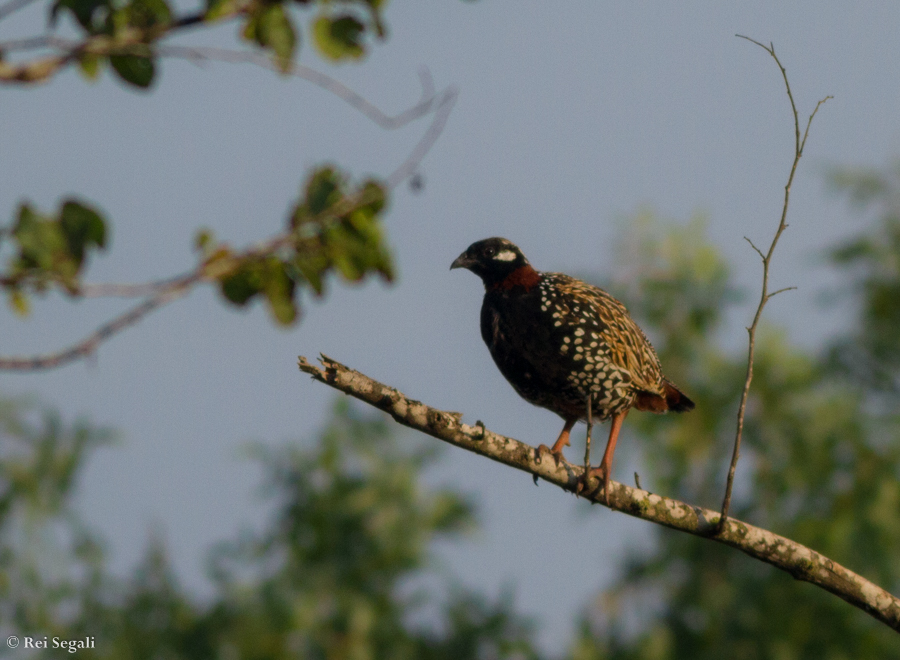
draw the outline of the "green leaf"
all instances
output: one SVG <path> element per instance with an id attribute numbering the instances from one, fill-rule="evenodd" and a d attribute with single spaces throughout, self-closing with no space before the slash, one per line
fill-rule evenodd
<path id="1" fill-rule="evenodd" d="M 155 66 L 152 58 L 132 55 L 115 55 L 110 57 L 110 62 L 113 68 L 123 81 L 140 88 L 145 89 L 152 83 L 155 73 Z"/>
<path id="2" fill-rule="evenodd" d="M 304 198 L 297 204 L 290 218 L 291 228 L 297 228 L 315 219 L 320 214 L 332 207 L 343 197 L 343 181 L 339 173 L 332 167 L 327 166 L 318 169 L 310 175 L 304 188 Z"/>
<path id="3" fill-rule="evenodd" d="M 341 177 L 333 167 L 323 167 L 313 173 L 308 180 L 306 188 L 306 203 L 311 214 L 315 215 L 320 213 L 337 203 L 343 194 L 340 189 L 342 182 Z"/>
<path id="4" fill-rule="evenodd" d="M 294 300 L 295 283 L 288 275 L 284 265 L 276 258 L 267 259 L 263 284 L 263 289 L 271 312 L 275 320 L 282 325 L 289 325 L 296 321 L 298 314 L 298 310 Z"/>
<path id="5" fill-rule="evenodd" d="M 196 251 L 205 253 L 211 250 L 216 244 L 215 238 L 212 230 L 206 228 L 202 228 L 195 233 L 194 244 L 194 248 Z"/>
<path id="6" fill-rule="evenodd" d="M 256 40 L 261 46 L 271 49 L 275 56 L 275 60 L 282 72 L 289 72 L 297 40 L 294 28 L 282 4 L 276 4 L 266 7 L 260 14 L 256 28 Z"/>
<path id="7" fill-rule="evenodd" d="M 253 268 L 245 264 L 235 272 L 225 277 L 220 280 L 221 290 L 224 297 L 229 301 L 239 306 L 245 305 L 255 296 L 260 292 L 259 279 L 258 275 Z"/>
<path id="8" fill-rule="evenodd" d="M 60 225 L 67 239 L 70 252 L 79 264 L 83 261 L 86 249 L 93 245 L 101 249 L 106 247 L 106 225 L 101 215 L 93 209 L 74 200 L 67 200 L 63 205 L 60 217 Z"/>
<path id="9" fill-rule="evenodd" d="M 111 9 L 109 0 L 59 0 L 52 5 L 50 13 L 50 22 L 52 27 L 55 23 L 61 10 L 68 10 L 87 32 L 93 34 L 97 33 L 105 27 L 105 20 Z"/>
<path id="10" fill-rule="evenodd" d="M 129 26 L 144 29 L 162 25 L 166 25 L 170 23 L 172 18 L 171 11 L 165 0 L 132 0 L 132 2 L 123 8 L 127 16 L 127 22 Z"/>
<path id="11" fill-rule="evenodd" d="M 223 18 L 232 16 L 237 10 L 239 4 L 237 0 L 208 0 L 207 4 L 207 8 L 204 19 L 208 22 L 213 22 Z M 247 37 L 244 38 L 253 38 Z"/>
<path id="12" fill-rule="evenodd" d="M 297 41 L 297 35 L 283 4 L 259 4 L 254 7 L 243 29 L 243 38 L 250 40 L 273 52 L 275 62 L 284 73 L 290 70 L 291 62 Z"/>
<path id="13" fill-rule="evenodd" d="M 324 56 L 336 61 L 344 59 L 360 59 L 365 53 L 362 41 L 366 26 L 353 16 L 346 15 L 334 19 L 327 16 L 320 16 L 313 23 L 313 35 L 316 46 Z"/>
<path id="14" fill-rule="evenodd" d="M 99 75 L 101 66 L 104 60 L 104 58 L 98 55 L 87 53 L 82 53 L 78 59 L 79 70 L 85 78 L 91 81 L 96 80 Z"/>
<path id="15" fill-rule="evenodd" d="M 13 240 L 18 244 L 18 254 L 12 263 L 12 276 L 20 279 L 28 277 L 36 289 L 43 290 L 49 282 L 58 281 L 71 290 L 80 267 L 80 261 L 73 257 L 67 238 L 58 219 L 37 214 L 27 203 L 20 206 L 17 221 L 12 231 Z"/>
<path id="16" fill-rule="evenodd" d="M 58 223 L 37 213 L 28 204 L 22 204 L 19 209 L 18 218 L 12 233 L 14 238 L 19 245 L 18 267 L 25 269 L 35 268 L 43 270 L 52 271 L 62 259 L 58 255 L 64 255 L 68 253 L 68 247 L 64 236 Z"/>
<path id="17" fill-rule="evenodd" d="M 319 250 L 300 256 L 294 261 L 293 265 L 304 279 L 306 280 L 313 289 L 317 296 L 321 296 L 324 291 L 324 284 L 323 275 L 329 267 L 329 260 L 325 254 L 323 248 Z"/>
<path id="18" fill-rule="evenodd" d="M 30 302 L 26 294 L 19 289 L 17 288 L 10 291 L 8 301 L 14 313 L 21 317 L 26 317 L 30 312 Z"/>
<path id="19" fill-rule="evenodd" d="M 362 189 L 364 204 L 365 208 L 370 209 L 372 213 L 377 215 L 385 208 L 387 201 L 387 194 L 384 186 L 374 180 L 367 180 L 363 185 Z"/>

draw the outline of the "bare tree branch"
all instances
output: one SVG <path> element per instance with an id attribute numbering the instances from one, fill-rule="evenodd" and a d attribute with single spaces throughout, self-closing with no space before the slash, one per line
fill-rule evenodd
<path id="1" fill-rule="evenodd" d="M 446 100 L 446 95 L 451 89 L 436 95 L 430 73 L 425 67 L 419 71 L 420 82 L 422 86 L 422 98 L 417 104 L 396 115 L 388 115 L 360 94 L 328 75 L 295 62 L 287 73 L 308 81 L 331 93 L 344 101 L 381 127 L 387 129 L 395 129 L 406 125 L 418 118 L 427 114 Z M 200 63 L 208 61 L 216 61 L 230 63 L 246 63 L 273 70 L 280 73 L 284 71 L 267 56 L 257 52 L 204 47 L 161 46 L 156 50 L 160 56 L 181 58 Z"/>
<path id="2" fill-rule="evenodd" d="M 153 296 L 176 282 L 189 275 L 189 272 L 175 277 L 151 282 L 131 284 L 119 283 L 98 283 L 94 284 L 86 283 L 78 285 L 75 296 L 85 298 L 140 298 Z"/>
<path id="3" fill-rule="evenodd" d="M 194 282 L 194 277 L 190 276 L 181 283 L 165 288 L 125 313 L 104 324 L 77 344 L 55 353 L 28 357 L 20 357 L 0 358 L 0 370 L 33 371 L 58 367 L 93 354 L 101 343 L 136 323 L 153 311 L 187 294 Z"/>
<path id="4" fill-rule="evenodd" d="M 808 547 L 764 529 L 733 519 L 719 527 L 720 513 L 610 481 L 608 508 L 661 525 L 722 543 L 787 572 L 796 579 L 808 582 L 834 594 L 895 630 L 900 631 L 900 600 L 878 586 Z M 429 406 L 322 355 L 320 359 L 324 369 L 310 364 L 305 357 L 299 357 L 299 368 L 314 379 L 388 413 L 399 423 L 451 444 L 528 473 L 576 494 L 584 474 L 584 467 L 546 457 L 522 442 L 490 432 L 479 422 L 472 426 L 462 423 L 462 413 L 446 412 Z M 596 504 L 604 504 L 602 490 L 598 486 L 594 491 L 582 490 L 579 494 Z"/>
<path id="5" fill-rule="evenodd" d="M 329 75 L 298 63 L 293 63 L 286 72 L 272 61 L 270 57 L 260 52 L 209 47 L 196 47 L 159 44 L 152 47 L 153 54 L 162 57 L 184 59 L 200 64 L 212 61 L 236 64 L 245 63 L 302 78 L 331 93 L 342 100 L 381 127 L 387 129 L 397 129 L 431 112 L 454 96 L 456 91 L 451 88 L 439 94 L 435 92 L 431 75 L 426 67 L 418 71 L 423 93 L 418 103 L 396 115 L 389 115 L 360 94 Z M 0 81 L 35 82 L 54 72 L 53 67 L 59 67 L 70 62 L 81 53 L 105 54 L 109 52 L 147 55 L 152 50 L 134 34 L 135 41 L 119 40 L 115 42 L 104 36 L 83 41 L 61 38 L 53 35 L 45 35 L 0 43 L 0 52 L 11 52 L 24 50 L 49 49 L 60 51 L 55 55 L 17 64 L 5 64 L 0 60 Z M 178 21 L 177 27 L 184 27 L 198 23 L 194 16 Z"/>
<path id="6" fill-rule="evenodd" d="M 737 463 L 739 458 L 747 401 L 752 380 L 755 351 L 756 332 L 765 305 L 774 295 L 797 287 L 785 287 L 770 294 L 768 290 L 769 278 L 769 269 L 774 250 L 782 234 L 787 227 L 786 220 L 792 184 L 806 141 L 813 118 L 823 103 L 833 97 L 827 96 L 819 101 L 808 119 L 805 131 L 801 139 L 799 118 L 786 71 L 775 52 L 773 44 L 767 46 L 744 35 L 735 35 L 753 43 L 766 50 L 775 61 L 782 75 L 791 107 L 795 131 L 795 144 L 794 157 L 785 189 L 782 213 L 778 227 L 766 255 L 748 238 L 744 237 L 761 258 L 763 266 L 762 289 L 759 303 L 751 325 L 748 329 L 748 356 L 746 377 L 738 409 L 735 439 L 732 457 L 728 472 L 726 486 L 717 533 L 723 533 L 730 506 Z"/>

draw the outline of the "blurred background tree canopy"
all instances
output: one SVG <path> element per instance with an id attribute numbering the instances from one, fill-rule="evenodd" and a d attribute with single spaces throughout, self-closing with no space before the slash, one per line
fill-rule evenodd
<path id="1" fill-rule="evenodd" d="M 426 486 L 423 476 L 440 449 L 340 400 L 313 449 L 255 447 L 271 516 L 209 551 L 209 571 L 216 589 L 207 599 L 186 591 L 173 576 L 162 535 L 152 535 L 143 561 L 128 578 L 115 578 L 104 563 L 103 540 L 84 526 L 69 503 L 79 474 L 93 449 L 110 440 L 110 432 L 80 422 L 68 427 L 54 414 L 24 401 L 6 399 L 0 408 L 3 453 L 0 503 L 0 592 L 4 629 L 39 630 L 68 639 L 92 635 L 104 641 L 82 658 L 542 658 L 534 637 L 539 624 L 517 613 L 512 592 L 495 600 L 456 586 L 456 577 L 434 565 L 430 549 L 437 539 L 451 540 L 477 526 L 477 507 L 463 493 Z M 893 406 L 900 365 L 897 337 L 900 315 L 900 169 L 883 172 L 840 171 L 831 177 L 852 202 L 878 211 L 876 224 L 830 251 L 828 257 L 847 277 L 840 303 L 858 312 L 847 331 L 816 354 L 791 344 L 776 326 L 761 332 L 734 514 L 804 543 L 891 590 L 900 588 L 895 548 L 900 545 L 899 427 Z M 716 543 L 658 528 L 652 548 L 634 548 L 620 568 L 618 584 L 587 607 L 571 645 L 545 656 L 549 659 L 844 658 L 896 656 L 896 634 L 839 599 Z M 726 350 L 718 332 L 731 304 L 741 299 L 726 262 L 707 237 L 705 220 L 664 221 L 645 211 L 622 224 L 618 278 L 593 277 L 620 295 L 651 336 L 671 376 L 701 404 L 677 427 L 656 416 L 638 416 L 631 426 L 635 456 L 644 488 L 710 507 L 719 504 L 745 360 L 745 349 Z"/>

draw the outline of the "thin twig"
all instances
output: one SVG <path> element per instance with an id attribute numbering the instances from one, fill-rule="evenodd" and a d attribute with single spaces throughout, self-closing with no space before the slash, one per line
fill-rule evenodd
<path id="1" fill-rule="evenodd" d="M 587 419 L 586 442 L 584 461 L 584 469 L 589 472 L 590 468 L 591 440 L 591 434 L 593 425 L 592 412 L 592 397 L 591 393 L 588 393 L 587 402 Z"/>
<path id="2" fill-rule="evenodd" d="M 587 412 L 586 419 L 587 423 L 585 452 L 583 465 L 585 482 L 584 483 L 585 489 L 588 485 L 587 481 L 589 477 L 591 466 L 590 462 L 591 452 L 591 437 L 593 425 L 592 412 L 592 395 L 589 391 L 587 398 Z"/>
<path id="3" fill-rule="evenodd" d="M 787 286 L 789 287 L 784 287 L 773 292 L 767 295 L 767 300 L 768 300 L 781 293 L 792 290 L 797 290 L 797 286 Z"/>
<path id="4" fill-rule="evenodd" d="M 56 353 L 29 357 L 0 358 L 0 370 L 29 371 L 59 367 L 76 360 L 91 356 L 100 344 L 121 331 L 135 324 L 151 312 L 187 294 L 191 288 L 193 278 L 189 278 L 184 282 L 161 291 L 123 314 L 104 324 L 77 344 Z"/>
<path id="5" fill-rule="evenodd" d="M 745 236 L 744 238 L 749 244 L 759 255 L 761 259 L 765 259 L 765 255 L 762 252 L 752 241 L 752 240 Z"/>
<path id="6" fill-rule="evenodd" d="M 767 46 L 744 35 L 735 35 L 759 46 L 768 52 L 775 61 L 782 75 L 791 107 L 795 131 L 795 148 L 794 157 L 785 189 L 783 206 L 779 225 L 765 256 L 749 238 L 745 238 L 760 256 L 763 265 L 762 289 L 759 303 L 751 325 L 747 330 L 749 334 L 747 371 L 738 409 L 735 439 L 732 457 L 729 468 L 720 519 L 715 532 L 720 535 L 725 527 L 731 503 L 734 479 L 739 456 L 747 402 L 752 381 L 755 352 L 756 331 L 765 305 L 774 295 L 797 287 L 787 287 L 770 294 L 768 290 L 769 278 L 769 269 L 774 250 L 783 232 L 788 226 L 786 222 L 791 188 L 798 165 L 803 152 L 811 123 L 821 105 L 832 97 L 828 96 L 818 102 L 808 120 L 804 134 L 801 139 L 799 117 L 786 71 L 775 52 L 773 44 Z"/>
<path id="7" fill-rule="evenodd" d="M 442 133 L 456 100 L 458 92 L 455 86 L 450 86 L 440 95 L 435 107 L 433 120 L 428 129 L 407 157 L 389 176 L 386 181 L 387 186 L 392 189 L 417 172 L 419 165 Z"/>
<path id="8" fill-rule="evenodd" d="M 76 297 L 89 298 L 112 298 L 116 297 L 129 298 L 136 298 L 152 296 L 189 276 L 189 272 L 180 275 L 156 281 L 132 284 L 116 283 L 81 284 L 77 286 L 75 293 Z"/>
<path id="9" fill-rule="evenodd" d="M 422 97 L 418 103 L 397 115 L 388 115 L 360 94 L 328 75 L 301 64 L 294 63 L 287 73 L 308 81 L 331 93 L 353 107 L 381 127 L 387 129 L 395 129 L 406 125 L 418 118 L 427 114 L 443 101 L 444 96 L 435 94 L 430 74 L 427 69 L 420 70 L 419 75 L 422 88 Z M 215 61 L 229 63 L 246 63 L 283 73 L 282 69 L 267 56 L 256 52 L 206 47 L 190 47 L 162 45 L 157 48 L 157 52 L 160 56 L 181 58 L 197 62 Z"/>
<path id="10" fill-rule="evenodd" d="M 478 425 L 462 424 L 462 413 L 442 412 L 322 355 L 322 369 L 300 356 L 298 367 L 314 379 L 389 414 L 399 423 L 456 446 L 530 474 L 575 493 L 584 476 L 583 469 L 564 460 L 545 460 L 546 455 L 515 439 L 496 434 Z M 811 583 L 839 597 L 895 630 L 900 631 L 900 599 L 865 578 L 802 544 L 769 531 L 731 518 L 713 539 L 786 572 L 796 579 Z M 709 539 L 720 519 L 720 513 L 610 481 L 609 508 L 676 530 Z M 607 504 L 599 490 L 580 494 L 598 504 Z"/>

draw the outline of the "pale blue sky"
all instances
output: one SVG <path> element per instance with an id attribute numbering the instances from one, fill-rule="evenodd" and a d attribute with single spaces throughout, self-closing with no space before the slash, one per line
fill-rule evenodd
<path id="1" fill-rule="evenodd" d="M 161 523 L 182 578 L 194 588 L 203 585 L 203 557 L 210 544 L 257 520 L 263 510 L 254 495 L 260 473 L 240 455 L 246 441 L 307 437 L 321 424 L 333 393 L 298 373 L 295 356 L 325 353 L 436 407 L 465 412 L 465 419 L 536 445 L 556 438 L 560 419 L 521 401 L 495 369 L 477 331 L 481 284 L 468 273 L 448 272 L 452 259 L 474 240 L 499 234 L 516 241 L 538 269 L 609 274 L 617 221 L 647 204 L 664 216 L 685 219 L 698 210 L 708 214 L 711 234 L 749 291 L 758 287 L 758 259 L 741 237 L 767 242 L 777 221 L 793 146 L 789 109 L 778 69 L 766 53 L 734 34 L 775 42 L 804 117 L 827 94 L 835 95 L 817 117 L 794 188 L 790 221 L 773 268 L 774 285 L 801 288 L 774 301 L 766 314 L 789 327 L 792 337 L 814 346 L 842 322 L 817 308 L 816 295 L 835 279 L 816 263 L 820 249 L 856 229 L 861 221 L 824 187 L 822 172 L 828 165 L 882 165 L 898 153 L 900 97 L 900 5 L 893 3 L 565 3 L 488 0 L 477 3 L 394 0 L 387 10 L 391 38 L 361 66 L 327 67 L 306 47 L 300 61 L 330 73 L 391 113 L 418 100 L 417 68 L 428 66 L 438 87 L 456 84 L 461 94 L 443 135 L 423 163 L 424 192 L 397 191 L 386 224 L 400 271 L 396 285 L 331 286 L 325 302 L 307 304 L 303 323 L 287 332 L 274 329 L 262 308 L 244 314 L 225 307 L 211 290 L 201 289 L 103 346 L 95 360 L 36 375 L 0 374 L 4 393 L 35 392 L 64 411 L 121 429 L 122 444 L 99 453 L 86 472 L 79 499 L 88 520 L 108 536 L 115 565 L 122 570 L 137 559 L 151 524 Z M 388 174 L 421 135 L 425 122 L 387 133 L 318 87 L 250 66 L 166 61 L 150 95 L 125 89 L 109 77 L 88 85 L 73 70 L 35 89 L 0 88 L 0 217 L 8 218 L 23 198 L 47 210 L 73 191 L 101 207 L 113 223 L 112 251 L 92 264 L 89 281 L 138 281 L 167 276 L 192 266 L 191 237 L 201 225 L 237 246 L 276 233 L 308 167 L 328 159 L 360 176 Z M 570 635 L 573 615 L 608 583 L 625 548 L 651 544 L 648 524 L 596 507 L 586 511 L 572 497 L 486 460 L 451 449 L 430 478 L 474 494 L 481 508 L 483 531 L 440 554 L 468 583 L 495 593 L 507 582 L 517 585 L 517 603 L 540 622 L 543 642 L 553 649 Z M 85 334 L 126 303 L 99 301 L 70 304 L 51 297 L 25 322 L 0 309 L 0 354 L 20 354 L 60 347 Z M 41 22 L 38 7 L 0 25 L 0 40 Z M 235 27 L 181 43 L 231 44 Z M 735 322 L 733 342 L 744 342 L 744 332 Z M 630 474 L 622 462 L 616 477 Z"/>

